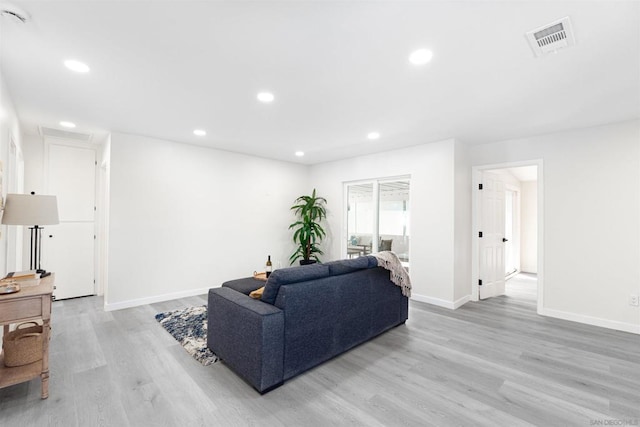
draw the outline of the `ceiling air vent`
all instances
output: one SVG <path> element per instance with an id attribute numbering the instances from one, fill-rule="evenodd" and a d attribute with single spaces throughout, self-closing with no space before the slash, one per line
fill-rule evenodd
<path id="1" fill-rule="evenodd" d="M 550 53 L 554 53 L 558 50 L 570 46 L 575 45 L 575 39 L 573 33 L 571 22 L 568 16 L 547 25 L 533 30 L 526 33 L 526 37 L 536 57 L 539 57 Z"/>
<path id="2" fill-rule="evenodd" d="M 23 24 L 27 22 L 29 18 L 29 16 L 26 12 L 19 8 L 13 5 L 4 3 L 0 5 L 0 16 L 1 16 L 17 23 Z"/>
<path id="3" fill-rule="evenodd" d="M 54 137 L 75 140 L 79 141 L 90 142 L 92 138 L 92 134 L 75 132 L 68 131 L 51 128 L 39 126 L 40 134 L 44 137 Z"/>

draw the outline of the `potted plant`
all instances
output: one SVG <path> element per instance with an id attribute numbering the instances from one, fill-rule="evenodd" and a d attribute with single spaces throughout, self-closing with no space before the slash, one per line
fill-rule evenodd
<path id="1" fill-rule="evenodd" d="M 325 210 L 326 199 L 316 195 L 315 188 L 310 196 L 301 196 L 296 199 L 291 209 L 295 213 L 297 220 L 289 226 L 289 229 L 294 229 L 293 240 L 298 246 L 296 250 L 290 257 L 290 265 L 300 258 L 300 265 L 312 264 L 320 261 L 318 255 L 324 254 L 319 247 L 320 242 L 327 235 L 319 222 L 326 217 L 326 208 Z"/>

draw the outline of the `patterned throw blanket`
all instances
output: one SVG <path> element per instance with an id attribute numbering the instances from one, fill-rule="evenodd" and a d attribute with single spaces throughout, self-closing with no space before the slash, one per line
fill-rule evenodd
<path id="1" fill-rule="evenodd" d="M 377 259 L 377 265 L 390 271 L 390 280 L 402 289 L 402 294 L 409 298 L 411 295 L 411 283 L 409 275 L 394 252 L 386 251 L 370 254 Z"/>

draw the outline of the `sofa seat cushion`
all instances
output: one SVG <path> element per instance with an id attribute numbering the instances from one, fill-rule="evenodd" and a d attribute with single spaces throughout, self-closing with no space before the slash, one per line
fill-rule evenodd
<path id="1" fill-rule="evenodd" d="M 262 301 L 266 302 L 274 305 L 280 286 L 289 284 L 302 283 L 312 280 L 319 279 L 330 275 L 329 267 L 325 264 L 313 264 L 308 265 L 275 270 L 267 280 L 263 294 Z"/>
<path id="2" fill-rule="evenodd" d="M 243 294 L 248 295 L 252 292 L 264 286 L 266 282 L 259 280 L 255 279 L 251 277 L 239 279 L 224 282 L 221 287 L 227 287 L 232 289 Z"/>

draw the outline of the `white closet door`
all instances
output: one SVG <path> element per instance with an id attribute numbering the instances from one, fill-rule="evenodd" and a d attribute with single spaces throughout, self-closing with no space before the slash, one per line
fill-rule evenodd
<path id="1" fill-rule="evenodd" d="M 42 268 L 56 273 L 56 289 L 54 293 L 57 299 L 64 299 L 95 294 L 94 254 L 95 224 L 96 153 L 94 149 L 53 143 L 48 143 L 48 194 L 57 195 L 60 225 L 46 226 L 43 232 L 43 249 Z"/>

